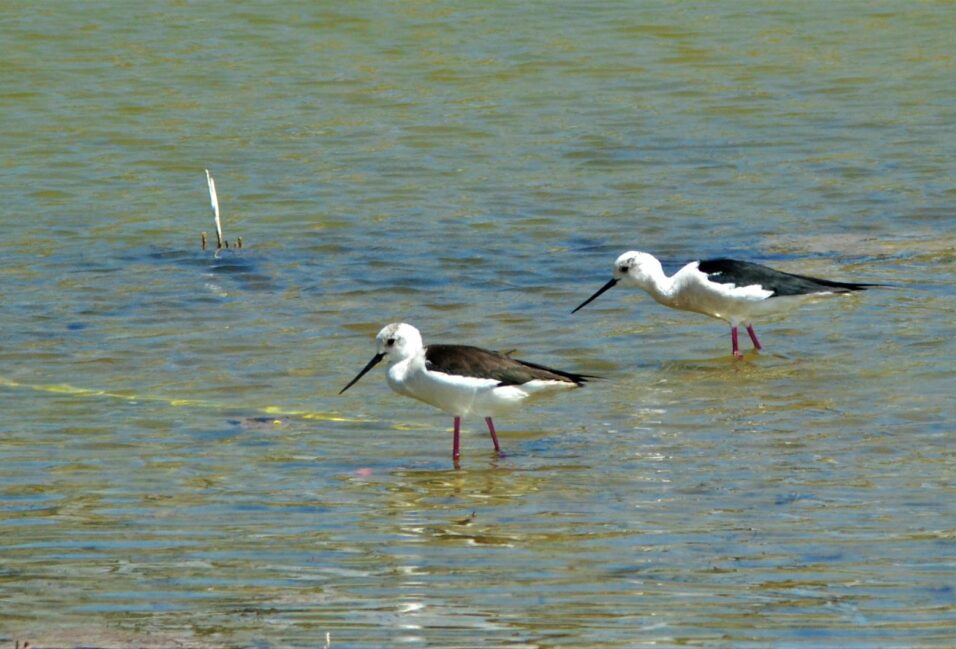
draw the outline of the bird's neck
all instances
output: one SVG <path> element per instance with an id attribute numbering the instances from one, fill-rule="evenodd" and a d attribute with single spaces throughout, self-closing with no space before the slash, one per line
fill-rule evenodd
<path id="1" fill-rule="evenodd" d="M 666 275 L 661 267 L 656 267 L 647 273 L 637 281 L 639 286 L 647 292 L 652 298 L 660 303 L 667 305 L 671 305 L 675 299 L 675 283 L 674 278 Z"/>
<path id="2" fill-rule="evenodd" d="M 388 368 L 387 375 L 387 380 L 391 388 L 396 391 L 403 394 L 410 394 L 410 386 L 424 371 L 424 353 L 420 352 L 408 357 L 404 358 L 395 362 Z"/>

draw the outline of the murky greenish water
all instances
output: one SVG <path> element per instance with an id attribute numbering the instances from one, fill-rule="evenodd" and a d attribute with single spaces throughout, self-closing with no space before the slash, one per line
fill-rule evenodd
<path id="1" fill-rule="evenodd" d="M 262 3 L 6 2 L 0 22 L 0 226 L 0 642 L 49 647 L 319 647 L 416 647 L 953 647 L 956 643 L 956 447 L 954 443 L 956 210 L 956 10 L 951 3 L 669 3 Z M 395 319 L 412 322 L 431 340 L 517 350 L 526 358 L 607 378 L 497 421 L 506 457 L 494 457 L 481 420 L 466 420 L 462 471 L 450 467 L 450 417 L 389 392 L 379 370 L 341 397 L 336 393 L 372 355 L 376 330 Z M 613 257 L 631 248 L 654 252 L 671 268 L 698 256 L 733 255 L 799 272 L 896 286 L 804 308 L 789 320 L 759 326 L 767 351 L 733 363 L 724 324 L 660 307 L 638 292 L 615 291 L 571 318 L 569 311 L 608 278 Z M 244 250 L 219 256 L 199 250 L 199 232 L 212 231 L 203 168 L 217 177 L 228 239 L 243 236 Z"/>

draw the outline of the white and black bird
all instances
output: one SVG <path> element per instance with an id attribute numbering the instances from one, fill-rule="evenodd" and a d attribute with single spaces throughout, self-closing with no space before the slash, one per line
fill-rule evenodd
<path id="1" fill-rule="evenodd" d="M 755 349 L 760 350 L 761 346 L 753 326 L 753 319 L 787 310 L 808 299 L 825 295 L 851 293 L 882 284 L 873 284 L 840 282 L 783 272 L 755 263 L 724 258 L 720 258 L 690 262 L 670 277 L 666 275 L 659 260 L 646 252 L 631 251 L 620 255 L 614 263 L 613 278 L 571 312 L 576 312 L 616 285 L 640 287 L 659 303 L 672 308 L 700 313 L 728 322 L 731 327 L 732 349 L 734 356 L 739 357 L 738 326 L 745 326 Z"/>
<path id="2" fill-rule="evenodd" d="M 460 453 L 460 426 L 462 417 L 472 414 L 484 417 L 496 451 L 501 452 L 492 417 L 515 407 L 532 396 L 583 386 L 591 376 L 563 371 L 517 359 L 505 354 L 472 346 L 440 344 L 424 346 L 420 331 L 407 323 L 393 323 L 384 327 L 377 335 L 377 352 L 363 369 L 338 394 L 343 393 L 383 359 L 388 361 L 387 382 L 393 391 L 426 403 L 454 416 L 453 463 L 458 468 Z"/>

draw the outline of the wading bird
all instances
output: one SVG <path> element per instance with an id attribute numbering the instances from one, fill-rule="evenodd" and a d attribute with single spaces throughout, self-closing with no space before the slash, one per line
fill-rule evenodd
<path id="1" fill-rule="evenodd" d="M 363 369 L 338 394 L 343 393 L 383 359 L 388 361 L 387 382 L 393 391 L 426 403 L 454 416 L 453 463 L 458 468 L 460 453 L 460 426 L 462 417 L 472 414 L 484 417 L 496 452 L 500 449 L 492 417 L 509 410 L 534 395 L 583 386 L 591 376 L 563 371 L 516 359 L 501 353 L 470 346 L 439 344 L 424 346 L 420 332 L 407 323 L 393 323 L 384 327 L 377 335 L 377 352 Z"/>
<path id="2" fill-rule="evenodd" d="M 752 323 L 755 318 L 786 310 L 810 298 L 831 294 L 845 294 L 881 285 L 839 282 L 783 272 L 755 263 L 722 258 L 690 262 L 670 277 L 666 275 L 659 260 L 652 255 L 644 252 L 630 251 L 619 256 L 614 264 L 612 279 L 571 312 L 576 312 L 616 285 L 635 286 L 643 289 L 657 302 L 672 308 L 700 313 L 728 322 L 731 327 L 732 352 L 734 356 L 739 357 L 738 326 L 745 326 L 755 349 L 760 350 L 761 346 Z"/>

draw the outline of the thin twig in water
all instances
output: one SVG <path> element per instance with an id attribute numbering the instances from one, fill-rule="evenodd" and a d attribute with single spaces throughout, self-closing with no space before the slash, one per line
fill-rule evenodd
<path id="1" fill-rule="evenodd" d="M 223 237 L 220 219 L 220 211 L 214 179 L 212 177 L 208 169 L 205 170 L 209 192 L 211 206 L 213 211 L 217 234 L 217 250 L 228 246 L 225 242 Z"/>

